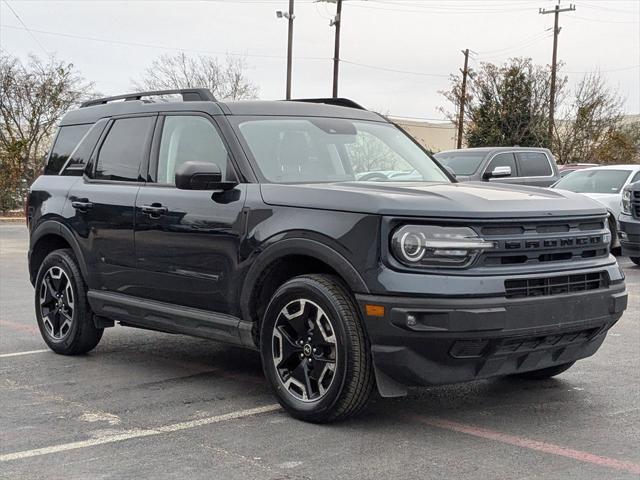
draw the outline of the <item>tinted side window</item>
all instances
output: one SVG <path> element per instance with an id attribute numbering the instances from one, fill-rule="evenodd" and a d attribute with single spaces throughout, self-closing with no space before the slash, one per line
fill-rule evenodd
<path id="1" fill-rule="evenodd" d="M 545 154 L 540 152 L 524 152 L 522 153 L 518 152 L 518 159 L 520 176 L 524 177 L 545 176 L 550 176 L 554 173 L 551 168 L 550 163 Z"/>
<path id="2" fill-rule="evenodd" d="M 200 116 L 167 116 L 164 121 L 159 153 L 157 179 L 158 183 L 173 185 L 175 181 L 175 171 L 184 163 L 190 161 L 205 162 L 217 164 L 221 171 L 223 180 L 229 175 L 233 176 L 228 152 L 221 138 L 216 129 L 210 121 Z"/>
<path id="3" fill-rule="evenodd" d="M 149 137 L 156 117 L 137 117 L 116 120 L 110 129 L 105 140 L 102 145 L 98 154 L 94 178 L 108 180 L 131 181 L 138 181 L 140 167 L 147 149 Z"/>
<path id="4" fill-rule="evenodd" d="M 57 175 L 66 162 L 69 156 L 77 146 L 79 142 L 89 129 L 92 124 L 77 125 L 65 126 L 60 128 L 44 171 L 45 175 Z"/>
<path id="5" fill-rule="evenodd" d="M 511 176 L 514 177 L 517 175 L 516 168 L 516 164 L 514 156 L 510 151 L 505 153 L 500 153 L 494 156 L 487 166 L 486 172 L 491 172 L 497 167 L 504 167 L 506 166 L 511 168 Z"/>
<path id="6" fill-rule="evenodd" d="M 91 127 L 71 154 L 61 175 L 82 175 L 86 165 L 107 123 L 107 119 L 104 119 L 99 121 Z"/>
<path id="7" fill-rule="evenodd" d="M 634 183 L 640 181 L 640 171 L 638 171 L 634 176 L 630 182 L 628 183 Z"/>

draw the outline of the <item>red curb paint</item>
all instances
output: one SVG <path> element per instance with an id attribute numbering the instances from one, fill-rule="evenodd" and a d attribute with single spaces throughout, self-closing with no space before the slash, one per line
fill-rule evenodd
<path id="1" fill-rule="evenodd" d="M 19 323 L 6 320 L 0 320 L 0 327 L 5 327 L 11 330 L 16 331 L 27 332 L 33 334 L 38 334 L 39 330 L 37 326 Z"/>
<path id="2" fill-rule="evenodd" d="M 640 464 L 628 461 L 624 461 L 592 454 L 587 452 L 576 450 L 553 444 L 511 435 L 500 432 L 438 418 L 414 416 L 413 419 L 424 424 L 435 427 L 458 432 L 503 443 L 541 452 L 573 459 L 579 461 L 617 470 L 624 471 L 636 474 L 640 474 Z"/>

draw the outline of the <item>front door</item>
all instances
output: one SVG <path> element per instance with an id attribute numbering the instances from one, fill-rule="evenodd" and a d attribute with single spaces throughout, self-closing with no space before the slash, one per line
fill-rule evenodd
<path id="1" fill-rule="evenodd" d="M 238 288 L 234 274 L 237 270 L 239 245 L 243 224 L 242 212 L 246 190 L 242 184 L 228 191 L 210 191 L 180 190 L 175 187 L 174 176 L 175 170 L 186 161 L 215 162 L 227 180 L 235 179 L 236 175 L 228 149 L 212 117 L 181 114 L 160 116 L 149 173 L 149 182 L 141 188 L 136 201 L 136 217 L 135 240 L 138 267 L 137 296 L 168 303 L 217 312 L 235 314 L 231 299 L 234 289 Z"/>
<path id="2" fill-rule="evenodd" d="M 69 202 L 74 215 L 68 221 L 76 234 L 88 265 L 90 274 L 89 287 L 126 293 L 130 275 L 135 272 L 134 236 L 135 198 L 143 182 L 139 172 L 149 154 L 149 147 L 156 116 L 121 118 L 110 121 L 106 128 L 106 132 L 87 166 L 84 177 L 74 184 L 69 193 Z"/>
<path id="3" fill-rule="evenodd" d="M 516 161 L 513 152 L 500 152 L 493 156 L 487 165 L 485 172 L 493 172 L 496 167 L 509 167 L 512 175 L 493 178 L 489 178 L 490 182 L 506 183 L 513 184 L 525 184 L 524 180 L 520 178 L 516 165 Z"/>

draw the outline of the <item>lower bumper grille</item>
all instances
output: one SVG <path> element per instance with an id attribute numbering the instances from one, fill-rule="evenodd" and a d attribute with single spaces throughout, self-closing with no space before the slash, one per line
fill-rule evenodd
<path id="1" fill-rule="evenodd" d="M 596 290 L 608 287 L 608 277 L 605 272 L 593 272 L 591 273 L 569 275 L 548 277 L 506 280 L 505 284 L 506 298 L 520 298 L 559 295 L 583 291 Z"/>
<path id="2" fill-rule="evenodd" d="M 454 343 L 450 351 L 451 356 L 459 359 L 478 358 L 488 356 L 493 356 L 526 353 L 578 343 L 582 343 L 590 340 L 600 332 L 601 327 L 595 327 L 587 329 L 562 333 L 535 336 L 531 337 L 510 337 L 492 340 L 486 339 L 460 340 Z"/>

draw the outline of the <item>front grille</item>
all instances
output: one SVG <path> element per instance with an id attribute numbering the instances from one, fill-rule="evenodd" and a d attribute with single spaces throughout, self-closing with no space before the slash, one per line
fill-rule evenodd
<path id="1" fill-rule="evenodd" d="M 608 233 L 606 218 L 599 216 L 588 218 L 569 218 L 545 221 L 515 221 L 486 224 L 477 227 L 480 235 L 484 240 L 493 241 L 497 244 L 497 249 L 489 251 L 480 256 L 477 266 L 498 267 L 507 265 L 532 264 L 566 261 L 608 256 L 608 243 L 605 237 Z"/>
<path id="2" fill-rule="evenodd" d="M 632 191 L 633 198 L 632 199 L 632 203 L 633 207 L 632 208 L 634 217 L 640 219 L 640 189 Z"/>
<path id="3" fill-rule="evenodd" d="M 520 298 L 561 295 L 570 293 L 594 290 L 600 289 L 608 287 L 608 275 L 604 272 L 593 272 L 589 273 L 558 276 L 521 279 L 509 279 L 504 282 L 506 298 Z"/>

